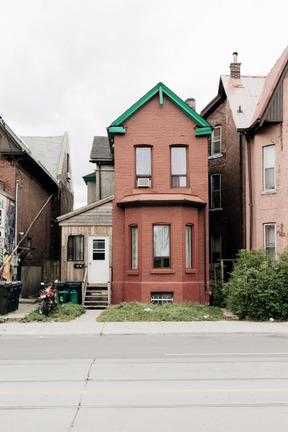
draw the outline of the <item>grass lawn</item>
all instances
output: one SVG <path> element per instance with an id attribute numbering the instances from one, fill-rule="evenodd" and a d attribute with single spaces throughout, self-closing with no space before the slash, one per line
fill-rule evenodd
<path id="1" fill-rule="evenodd" d="M 207 306 L 201 305 L 197 303 L 172 303 L 160 305 L 138 303 L 135 301 L 130 303 L 123 302 L 118 306 L 105 309 L 97 319 L 98 322 L 113 322 L 136 321 L 216 321 L 229 319 L 223 314 L 222 310 L 217 307 Z"/>
<path id="2" fill-rule="evenodd" d="M 85 309 L 82 305 L 67 303 L 68 304 L 58 305 L 54 308 L 52 310 L 49 316 L 47 317 L 43 314 L 42 309 L 42 305 L 39 306 L 33 311 L 19 321 L 23 323 L 35 321 L 47 322 L 51 321 L 58 322 L 65 322 L 70 321 L 76 318 L 85 313 Z"/>

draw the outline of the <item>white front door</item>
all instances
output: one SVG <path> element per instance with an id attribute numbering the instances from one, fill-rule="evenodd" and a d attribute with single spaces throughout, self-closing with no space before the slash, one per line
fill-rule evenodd
<path id="1" fill-rule="evenodd" d="M 88 282 L 90 284 L 107 284 L 109 280 L 109 236 L 104 236 L 98 235 L 96 236 L 88 236 Z"/>

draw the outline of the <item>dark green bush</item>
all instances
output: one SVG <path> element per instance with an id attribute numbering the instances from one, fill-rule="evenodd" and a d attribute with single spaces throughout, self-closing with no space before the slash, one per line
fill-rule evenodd
<path id="1" fill-rule="evenodd" d="M 247 316 L 253 319 L 262 321 L 272 318 L 278 320 L 284 320 L 288 318 L 288 252 L 286 251 L 279 256 L 278 260 L 272 260 L 264 250 L 240 250 L 228 283 L 225 284 L 224 290 L 227 300 L 227 306 L 233 310 L 242 320 Z"/>

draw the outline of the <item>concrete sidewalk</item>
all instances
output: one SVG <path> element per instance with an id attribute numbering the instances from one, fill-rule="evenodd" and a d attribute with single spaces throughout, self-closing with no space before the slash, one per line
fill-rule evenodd
<path id="1" fill-rule="evenodd" d="M 165 335 L 179 333 L 191 334 L 212 333 L 260 333 L 288 335 L 288 322 L 263 322 L 241 321 L 220 321 L 214 322 L 210 321 L 192 322 L 124 322 L 116 323 L 110 322 L 102 323 L 96 322 L 96 318 L 101 314 L 102 310 L 87 310 L 85 314 L 78 318 L 72 321 L 63 323 L 59 322 L 53 322 L 43 323 L 39 322 L 27 323 L 20 323 L 19 320 L 38 306 L 37 302 L 20 302 L 18 310 L 1 318 L 8 318 L 10 322 L 0 324 L 0 336 L 10 336 L 14 335 L 33 336 L 39 335 L 44 336 L 51 335 L 55 336 L 60 335 L 125 335 L 153 335 L 160 334 Z"/>

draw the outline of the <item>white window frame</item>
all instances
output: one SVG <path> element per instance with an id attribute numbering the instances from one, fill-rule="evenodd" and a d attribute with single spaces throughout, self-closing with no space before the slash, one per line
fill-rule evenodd
<path id="1" fill-rule="evenodd" d="M 271 145 L 263 147 L 263 156 L 264 174 L 264 192 L 275 192 L 276 190 L 276 149 L 275 145 Z M 267 188 L 266 185 L 266 180 L 267 174 L 266 174 L 268 169 L 272 169 L 274 170 L 273 175 L 273 179 L 274 187 Z M 272 147 L 274 149 L 274 153 L 273 156 L 274 160 L 272 163 L 268 161 L 268 151 L 271 151 Z"/>
<path id="2" fill-rule="evenodd" d="M 211 144 L 211 155 L 217 155 L 222 154 L 222 128 L 220 125 L 216 125 L 218 126 L 215 126 L 213 132 L 212 131 Z M 215 138 L 215 133 L 216 129 L 218 131 L 219 129 L 219 138 L 218 136 L 216 140 Z M 219 151 L 215 151 L 216 142 L 217 143 L 219 143 Z"/>
<path id="3" fill-rule="evenodd" d="M 142 187 L 138 185 L 140 185 L 141 181 L 138 182 L 138 179 L 147 179 L 146 186 L 144 187 L 151 187 L 152 171 L 152 147 L 148 145 L 138 145 L 140 146 L 135 146 L 135 162 L 136 182 L 136 187 Z M 149 167 L 147 165 L 147 170 L 143 169 L 139 169 L 141 164 L 137 164 L 140 160 L 139 158 L 141 157 L 140 152 L 144 150 L 145 151 L 149 151 L 149 156 L 150 160 L 148 161 Z"/>
<path id="4" fill-rule="evenodd" d="M 210 176 L 210 208 L 213 209 L 221 209 L 222 207 L 221 185 L 221 174 L 219 173 L 215 173 Z M 219 186 L 219 190 L 214 188 L 214 186 L 213 179 L 217 176 L 219 176 L 219 181 L 220 185 Z M 215 193 L 218 193 L 219 191 L 219 205 L 217 206 L 215 205 L 215 201 L 214 197 Z"/>
<path id="5" fill-rule="evenodd" d="M 173 188 L 177 187 L 182 188 L 186 188 L 187 186 L 187 146 L 175 145 L 170 147 L 171 163 L 171 187 Z M 183 167 L 181 166 L 180 170 L 176 168 L 177 163 L 176 162 L 175 156 L 173 156 L 174 152 L 178 150 L 184 150 L 185 152 L 184 162 Z M 183 172 L 179 171 L 183 170 Z"/>
<path id="6" fill-rule="evenodd" d="M 153 267 L 156 269 L 166 269 L 171 268 L 171 228 L 170 224 L 154 224 L 153 227 Z M 166 232 L 168 240 L 167 244 L 165 246 L 165 241 L 161 243 L 161 229 L 157 234 L 157 229 L 162 227 L 168 230 Z M 165 260 L 169 259 L 169 266 L 165 265 Z M 168 253 L 169 254 L 164 254 L 163 247 Z M 160 259 L 160 265 L 156 264 Z M 160 242 L 157 244 L 157 240 Z"/>
<path id="7" fill-rule="evenodd" d="M 186 225 L 185 233 L 186 253 L 186 269 L 192 269 L 192 225 L 188 225 L 190 224 Z"/>
<path id="8" fill-rule="evenodd" d="M 274 223 L 266 223 L 268 224 L 264 224 L 264 248 L 269 255 L 272 259 L 276 259 L 277 244 L 276 243 L 276 224 Z M 268 229 L 270 228 L 273 227 L 274 229 L 274 243 L 271 243 L 271 245 L 267 244 L 267 239 Z M 274 249 L 274 252 L 270 252 L 273 251 Z"/>
<path id="9" fill-rule="evenodd" d="M 138 237 L 138 226 L 134 225 L 132 225 L 131 228 L 131 270 L 138 270 L 138 244 L 139 246 Z"/>

